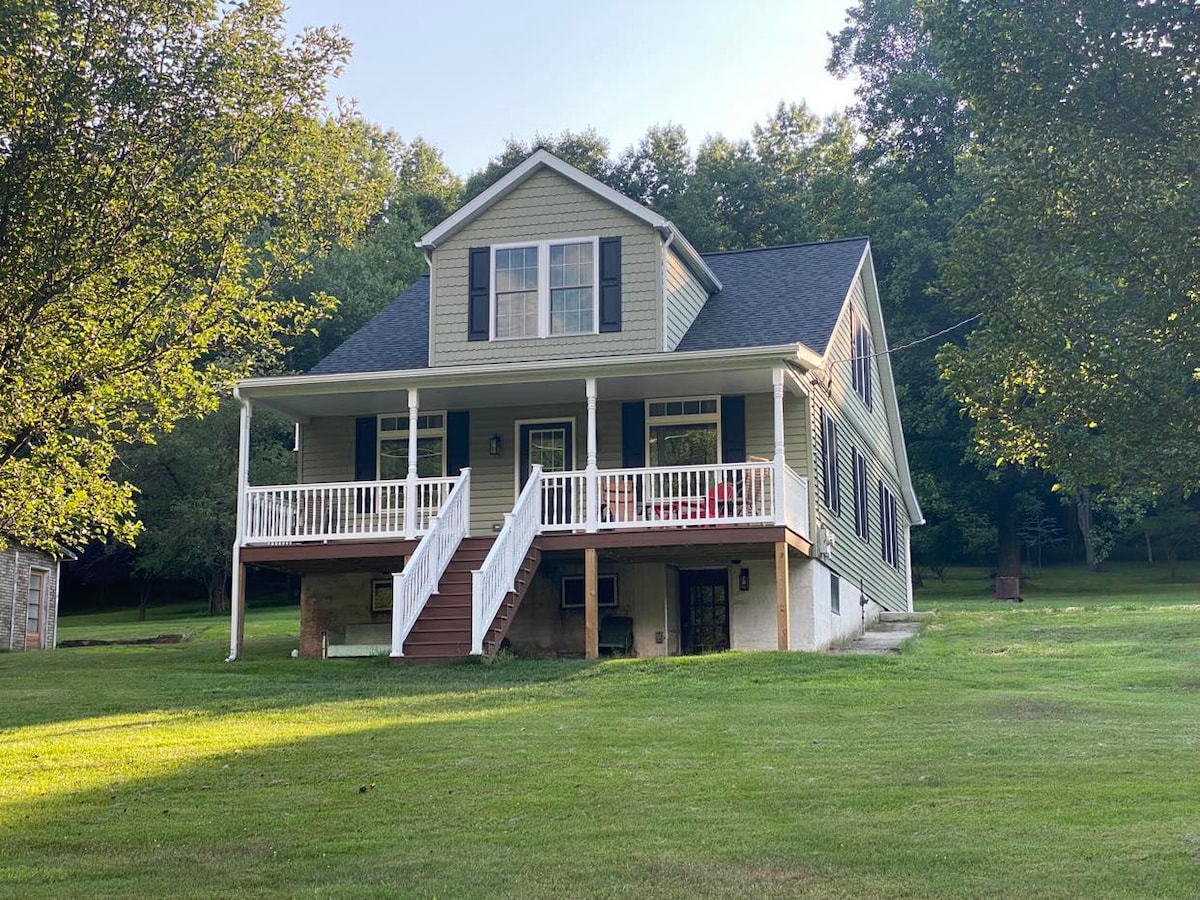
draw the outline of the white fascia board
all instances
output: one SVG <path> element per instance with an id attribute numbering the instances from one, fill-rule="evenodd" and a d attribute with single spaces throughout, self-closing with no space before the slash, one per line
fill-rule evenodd
<path id="1" fill-rule="evenodd" d="M 876 358 L 879 368 L 884 399 L 884 409 L 887 420 L 900 483 L 907 504 L 912 525 L 920 525 L 925 523 L 912 481 L 907 452 L 902 426 L 882 311 L 874 269 L 871 248 L 868 241 L 855 274 L 855 281 L 860 275 L 864 282 L 864 298 L 876 348 Z M 853 280 L 846 298 L 848 303 L 853 286 Z"/>
<path id="2" fill-rule="evenodd" d="M 697 364 L 718 364 L 731 369 L 744 369 L 771 363 L 792 362 L 805 370 L 820 359 L 803 344 L 783 344 L 764 347 L 740 348 L 554 360 L 542 360 L 484 365 L 458 366 L 362 373 L 261 377 L 240 380 L 233 391 L 239 399 L 274 398 L 311 394 L 332 395 L 365 391 L 453 387 L 498 383 L 515 383 L 678 373 L 696 370 Z"/>
<path id="3" fill-rule="evenodd" d="M 434 248 L 526 180 L 541 167 L 546 167 L 601 197 L 654 228 L 661 229 L 671 227 L 665 218 L 611 188 L 543 149 L 539 149 L 507 174 L 423 236 L 415 245 L 421 248 Z"/>

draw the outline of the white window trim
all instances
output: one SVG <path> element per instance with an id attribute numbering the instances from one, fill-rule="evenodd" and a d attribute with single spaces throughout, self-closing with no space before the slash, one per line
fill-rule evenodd
<path id="1" fill-rule="evenodd" d="M 489 295 L 489 341 L 515 341 L 599 334 L 600 261 L 599 236 L 579 236 L 537 241 L 523 241 L 490 245 Z M 550 333 L 550 272 L 549 257 L 550 247 L 591 242 L 593 249 L 593 273 L 592 282 L 593 304 L 593 328 L 589 331 Z M 536 335 L 500 337 L 496 336 L 496 251 L 531 247 L 537 248 L 538 290 L 538 329 Z"/>
<path id="2" fill-rule="evenodd" d="M 719 394 L 699 396 L 649 398 L 644 401 L 645 430 L 644 435 L 644 452 L 647 467 L 651 467 L 650 430 L 652 425 L 665 425 L 715 424 L 717 435 L 717 466 L 723 463 L 723 434 L 721 418 L 721 403 Z M 716 400 L 716 412 L 712 413 L 650 416 L 650 404 L 657 403 L 696 401 L 706 400 Z"/>
<path id="3" fill-rule="evenodd" d="M 386 435 L 388 440 L 408 439 L 408 430 L 386 431 L 381 427 L 382 420 L 388 418 L 409 419 L 409 411 L 403 412 L 392 412 L 379 414 L 376 419 L 376 480 L 380 480 L 382 443 Z M 441 470 L 441 477 L 445 477 L 447 469 L 447 436 L 446 432 L 447 410 L 422 410 L 417 414 L 418 422 L 421 417 L 441 415 L 443 425 L 439 428 L 417 428 L 417 437 L 442 437 Z"/>

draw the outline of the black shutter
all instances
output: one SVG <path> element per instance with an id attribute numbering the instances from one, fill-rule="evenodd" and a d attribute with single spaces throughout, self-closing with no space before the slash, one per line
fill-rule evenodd
<path id="1" fill-rule="evenodd" d="M 489 340 L 490 284 L 491 252 L 489 247 L 469 249 L 468 322 L 468 341 Z"/>
<path id="2" fill-rule="evenodd" d="M 646 466 L 645 445 L 645 406 L 643 401 L 630 401 L 622 404 L 622 466 L 626 468 L 639 468 Z"/>
<path id="3" fill-rule="evenodd" d="M 354 480 L 359 481 L 374 481 L 377 476 L 377 420 L 375 416 L 357 418 L 355 423 Z"/>
<path id="4" fill-rule="evenodd" d="M 355 468 L 354 481 L 374 481 L 377 477 L 377 418 L 373 416 L 356 418 L 355 430 L 354 464 Z M 372 497 L 373 488 L 356 489 L 356 511 L 360 513 L 371 512 L 373 508 Z"/>
<path id="5" fill-rule="evenodd" d="M 447 476 L 456 476 L 460 474 L 462 469 L 470 466 L 469 449 L 469 410 L 449 411 L 446 417 L 446 448 Z"/>
<path id="6" fill-rule="evenodd" d="M 738 463 L 746 461 L 745 406 L 745 397 L 740 395 L 721 396 L 721 427 L 722 463 Z"/>
<path id="7" fill-rule="evenodd" d="M 621 265 L 621 237 L 611 237 L 599 239 L 600 257 L 600 313 L 599 332 L 618 332 L 622 330 Z"/>

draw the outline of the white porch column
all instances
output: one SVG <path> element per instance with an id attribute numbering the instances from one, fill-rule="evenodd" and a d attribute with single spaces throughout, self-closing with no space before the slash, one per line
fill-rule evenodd
<path id="1" fill-rule="evenodd" d="M 785 447 L 784 404 L 784 371 L 782 367 L 776 367 L 772 373 L 774 412 L 774 495 L 775 523 L 783 526 L 786 522 L 785 493 Z"/>
<path id="2" fill-rule="evenodd" d="M 408 390 L 409 427 L 408 438 L 408 469 L 405 490 L 404 519 L 404 534 L 407 539 L 414 539 L 417 534 L 417 520 L 418 484 L 417 465 L 419 394 L 416 388 Z"/>
<path id="3" fill-rule="evenodd" d="M 586 531 L 594 532 L 598 529 L 599 515 L 596 423 L 597 391 L 595 378 L 586 378 L 585 383 L 587 410 L 587 456 L 585 480 L 586 484 Z"/>
<path id="4" fill-rule="evenodd" d="M 247 509 L 247 493 L 249 477 L 250 430 L 252 414 L 252 403 L 248 400 L 239 398 L 241 405 L 240 413 L 235 536 L 232 553 L 231 606 L 231 628 L 230 653 L 226 661 L 234 661 L 240 658 L 243 644 L 245 587 L 244 567 L 241 561 L 240 550 L 245 532 Z"/>

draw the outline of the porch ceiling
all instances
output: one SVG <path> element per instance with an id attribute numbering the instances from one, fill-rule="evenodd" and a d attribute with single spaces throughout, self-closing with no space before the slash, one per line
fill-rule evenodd
<path id="1" fill-rule="evenodd" d="M 447 372 L 443 382 L 437 370 L 393 374 L 361 382 L 337 382 L 299 377 L 286 379 L 256 379 L 239 385 L 239 395 L 301 422 L 314 417 L 382 414 L 408 408 L 408 388 L 418 388 L 421 409 L 464 409 L 487 407 L 516 407 L 533 404 L 585 402 L 585 378 L 595 376 L 599 400 L 622 400 L 663 397 L 771 392 L 773 368 L 789 360 L 751 355 L 741 359 L 696 359 L 689 367 L 665 354 L 660 365 L 601 366 L 593 373 L 555 369 L 481 370 L 473 373 Z M 789 391 L 799 391 L 795 378 L 788 380 Z"/>

